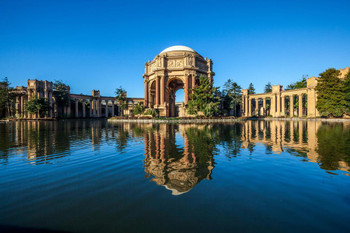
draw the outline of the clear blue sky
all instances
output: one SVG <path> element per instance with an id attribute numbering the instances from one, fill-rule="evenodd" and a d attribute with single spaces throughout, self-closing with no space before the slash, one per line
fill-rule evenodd
<path id="1" fill-rule="evenodd" d="M 187 45 L 206 57 L 210 58 L 214 61 L 215 85 L 220 86 L 229 78 L 237 82 L 245 89 L 252 81 L 258 92 L 262 92 L 266 83 L 287 85 L 300 79 L 304 73 L 314 77 L 329 67 L 342 68 L 350 65 L 350 1 L 335 0 L 331 1 L 242 1 L 178 1 L 90 1 L 86 0 L 76 1 L 51 0 L 39 1 L 0 0 L 0 78 L 7 77 L 13 85 L 26 85 L 26 79 L 61 80 L 70 85 L 72 92 L 90 94 L 92 89 L 100 89 L 102 95 L 114 95 L 115 87 L 123 86 L 128 92 L 128 96 L 143 97 L 143 79 L 144 65 L 147 60 L 151 60 L 162 50 L 173 45 Z"/>

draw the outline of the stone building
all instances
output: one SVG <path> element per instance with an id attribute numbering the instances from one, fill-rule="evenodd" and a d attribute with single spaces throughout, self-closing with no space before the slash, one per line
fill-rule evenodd
<path id="1" fill-rule="evenodd" d="M 215 74 L 212 69 L 213 64 L 211 59 L 204 58 L 191 48 L 184 46 L 173 46 L 164 50 L 151 61 L 145 62 L 145 72 L 143 76 L 144 80 L 144 101 L 146 107 L 158 110 L 160 116 L 174 117 L 177 116 L 185 116 L 184 105 L 188 103 L 191 88 L 194 88 L 200 75 L 204 75 L 212 80 Z M 175 94 L 179 89 L 183 89 L 184 93 L 184 104 L 175 105 Z"/>
<path id="2" fill-rule="evenodd" d="M 317 98 L 317 94 L 316 89 L 318 77 L 312 77 L 307 79 L 307 87 L 298 89 L 288 90 L 283 90 L 283 85 L 278 85 L 272 86 L 272 93 L 250 94 L 248 93 L 248 89 L 242 90 L 242 116 L 246 117 L 259 116 L 286 117 L 284 116 L 295 117 L 307 117 L 312 118 L 321 116 L 316 108 Z M 344 79 L 350 70 L 350 66 L 340 70 L 339 78 Z"/>
<path id="3" fill-rule="evenodd" d="M 118 106 L 115 97 L 101 96 L 99 90 L 93 90 L 91 95 L 76 94 L 70 93 L 70 89 L 68 85 L 69 100 L 67 105 L 58 104 L 56 100 L 56 94 L 53 88 L 53 83 L 48 81 L 34 80 L 27 80 L 27 87 L 20 86 L 15 88 L 12 92 L 16 95 L 15 107 L 15 118 L 30 119 L 39 118 L 38 114 L 30 114 L 26 111 L 25 106 L 30 99 L 37 98 L 45 98 L 49 104 L 49 110 L 45 117 L 48 118 L 97 118 L 104 117 L 106 118 L 121 115 L 121 110 Z M 139 98 L 127 98 L 128 106 L 127 111 L 139 102 L 143 102 L 143 99 Z"/>

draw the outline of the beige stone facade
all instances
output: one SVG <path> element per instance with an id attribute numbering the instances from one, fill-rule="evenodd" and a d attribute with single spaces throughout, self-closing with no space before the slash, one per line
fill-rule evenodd
<path id="1" fill-rule="evenodd" d="M 64 106 L 57 103 L 55 93 L 53 89 L 53 83 L 48 81 L 35 80 L 27 80 L 27 87 L 16 87 L 13 91 L 16 95 L 15 107 L 16 113 L 14 117 L 24 119 L 30 119 L 39 118 L 38 114 L 30 114 L 24 109 L 27 102 L 35 97 L 40 98 L 44 98 L 48 100 L 50 109 L 45 118 L 94 118 L 120 116 L 121 114 L 121 109 L 119 108 L 115 97 L 101 96 L 99 90 L 93 90 L 91 95 L 75 94 L 70 93 L 70 89 L 68 86 L 69 98 L 68 105 Z M 124 111 L 127 113 L 137 104 L 140 102 L 144 102 L 143 98 L 127 98 L 128 104 L 128 108 Z"/>
<path id="2" fill-rule="evenodd" d="M 286 117 L 307 117 L 312 118 L 321 116 L 316 108 L 317 98 L 317 94 L 316 89 L 318 77 L 312 77 L 307 79 L 307 87 L 293 90 L 283 90 L 283 86 L 279 85 L 272 86 L 272 93 L 252 94 L 248 94 L 248 89 L 242 90 L 242 116 L 246 117 L 259 116 Z M 350 66 L 340 70 L 339 78 L 343 80 L 350 70 Z"/>
<path id="3" fill-rule="evenodd" d="M 190 93 L 190 89 L 194 88 L 200 75 L 204 75 L 212 80 L 214 75 L 215 75 L 212 69 L 213 64 L 211 60 L 203 57 L 192 49 L 185 46 L 174 46 L 164 50 L 151 61 L 146 62 L 145 67 L 145 72 L 143 76 L 144 80 L 144 100 L 146 108 L 153 108 L 158 110 L 160 116 L 174 117 L 179 115 L 179 113 L 186 116 L 183 105 L 176 105 L 175 100 L 175 93 L 180 89 L 184 89 L 184 104 L 188 102 Z"/>

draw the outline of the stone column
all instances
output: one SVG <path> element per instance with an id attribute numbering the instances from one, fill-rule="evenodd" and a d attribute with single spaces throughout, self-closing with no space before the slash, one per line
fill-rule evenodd
<path id="1" fill-rule="evenodd" d="M 68 101 L 69 101 L 67 108 L 67 117 L 70 118 L 71 116 L 71 100 L 69 97 Z"/>
<path id="2" fill-rule="evenodd" d="M 290 117 L 293 117 L 294 115 L 294 97 L 292 94 L 289 99 L 290 99 Z"/>
<path id="3" fill-rule="evenodd" d="M 280 97 L 282 98 L 282 103 L 281 116 L 285 116 L 285 96 Z"/>
<path id="4" fill-rule="evenodd" d="M 192 81 L 191 88 L 194 89 L 195 87 L 195 80 L 196 76 L 194 75 L 192 75 Z"/>
<path id="5" fill-rule="evenodd" d="M 189 90 L 188 92 L 189 86 L 189 76 L 185 76 L 185 80 L 184 91 L 185 92 L 184 103 L 187 104 L 188 102 L 188 98 L 189 100 L 188 96 L 189 92 L 188 94 Z"/>
<path id="6" fill-rule="evenodd" d="M 92 112 L 93 108 L 93 100 L 90 99 L 90 104 L 89 113 L 89 117 L 93 117 L 93 110 Z"/>
<path id="7" fill-rule="evenodd" d="M 156 78 L 156 91 L 155 89 L 156 94 L 155 92 L 156 96 L 155 105 L 159 105 L 160 101 L 159 100 L 160 98 L 159 87 L 160 89 L 159 85 L 160 87 L 159 83 L 160 81 L 158 75 Z"/>
<path id="8" fill-rule="evenodd" d="M 26 97 L 22 96 L 21 97 L 21 109 L 20 113 L 21 111 L 20 115 L 21 117 L 25 117 L 25 107 L 24 104 L 25 106 L 24 101 L 25 103 L 24 98 Z"/>
<path id="9" fill-rule="evenodd" d="M 112 117 L 116 116 L 115 115 L 115 111 L 114 100 L 112 100 Z"/>
<path id="10" fill-rule="evenodd" d="M 299 115 L 297 116 L 302 117 L 303 115 L 303 99 L 302 101 L 303 97 L 302 99 L 303 95 L 301 94 L 299 94 Z"/>
<path id="11" fill-rule="evenodd" d="M 15 116 L 18 117 L 19 117 L 20 109 L 20 103 L 19 96 L 16 96 L 16 100 L 15 107 L 16 112 Z"/>
<path id="12" fill-rule="evenodd" d="M 277 112 L 276 116 L 279 117 L 281 114 L 281 98 L 279 94 L 277 96 L 276 94 L 277 102 Z"/>
<path id="13" fill-rule="evenodd" d="M 79 116 L 79 99 L 75 99 L 75 118 L 78 118 Z"/>
<path id="14" fill-rule="evenodd" d="M 50 91 L 49 94 L 49 105 L 50 103 L 49 117 L 51 117 L 52 119 L 53 115 L 53 104 L 52 91 Z"/>
<path id="15" fill-rule="evenodd" d="M 271 97 L 270 102 L 270 106 L 271 104 L 270 109 L 270 116 L 271 114 L 273 118 L 274 117 L 276 116 L 276 98 L 274 93 Z"/>
<path id="16" fill-rule="evenodd" d="M 86 103 L 84 99 L 83 98 L 82 105 L 82 115 L 83 113 L 82 117 L 85 118 L 86 118 L 86 107 L 85 103 Z"/>
<path id="17" fill-rule="evenodd" d="M 108 108 L 109 108 L 108 104 L 108 100 L 106 100 L 106 104 L 105 111 L 106 118 L 108 118 Z"/>
<path id="18" fill-rule="evenodd" d="M 251 117 L 252 115 L 252 100 L 249 96 L 248 98 L 248 117 Z"/>
<path id="19" fill-rule="evenodd" d="M 97 113 L 97 117 L 101 117 L 101 108 L 102 108 L 101 104 L 102 106 L 101 101 L 100 99 L 97 99 L 96 103 L 97 105 L 97 109 L 96 107 Z"/>
<path id="20" fill-rule="evenodd" d="M 148 107 L 148 100 L 149 96 L 148 91 L 148 81 L 146 81 L 144 82 L 145 90 L 145 107 Z"/>
<path id="21" fill-rule="evenodd" d="M 267 115 L 266 102 L 266 98 L 263 98 L 263 115 L 266 116 Z"/>
<path id="22" fill-rule="evenodd" d="M 259 115 L 259 103 L 258 98 L 255 98 L 255 109 L 254 116 L 257 112 L 257 115 Z"/>
<path id="23" fill-rule="evenodd" d="M 161 76 L 160 81 L 160 104 L 163 105 L 164 103 L 164 99 L 165 95 L 164 91 L 165 91 L 164 83 L 165 79 L 164 76 Z"/>

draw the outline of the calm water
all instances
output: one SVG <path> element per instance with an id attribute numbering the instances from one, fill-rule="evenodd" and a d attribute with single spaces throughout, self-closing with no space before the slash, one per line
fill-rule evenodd
<path id="1" fill-rule="evenodd" d="M 42 229 L 73 232 L 306 232 L 350 232 L 350 123 L 327 124 L 318 122 L 251 121 L 242 123 L 203 125 L 181 124 L 113 124 L 102 121 L 61 121 L 57 122 L 21 122 L 0 124 L 0 231 L 6 229 L 15 230 Z"/>

